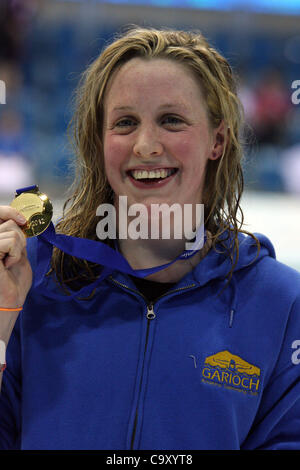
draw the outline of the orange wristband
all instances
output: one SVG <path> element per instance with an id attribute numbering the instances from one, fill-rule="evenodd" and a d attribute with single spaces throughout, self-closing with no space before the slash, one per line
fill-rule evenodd
<path id="1" fill-rule="evenodd" d="M 0 306 L 0 311 L 20 311 L 24 308 L 23 307 L 17 308 L 1 308 Z"/>

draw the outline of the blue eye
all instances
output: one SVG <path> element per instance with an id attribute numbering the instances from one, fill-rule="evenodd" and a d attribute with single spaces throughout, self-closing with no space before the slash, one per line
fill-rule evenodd
<path id="1" fill-rule="evenodd" d="M 183 121 L 175 116 L 165 116 L 167 117 L 163 118 L 163 122 L 170 125 L 175 125 L 182 124 Z"/>
<path id="2" fill-rule="evenodd" d="M 135 123 L 132 119 L 128 118 L 125 118 L 116 123 L 116 126 L 119 127 L 129 127 L 133 124 L 135 124 Z"/>

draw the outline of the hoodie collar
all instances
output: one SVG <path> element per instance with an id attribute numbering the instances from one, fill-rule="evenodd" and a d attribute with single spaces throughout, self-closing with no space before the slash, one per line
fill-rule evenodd
<path id="1" fill-rule="evenodd" d="M 259 241 L 260 248 L 259 251 L 256 242 L 251 236 L 247 236 L 240 232 L 238 236 L 239 246 L 239 253 L 238 260 L 229 283 L 230 295 L 225 307 L 225 311 L 228 312 L 228 324 L 231 329 L 233 322 L 238 309 L 238 294 L 236 273 L 245 269 L 251 265 L 255 265 L 267 256 L 276 259 L 274 247 L 268 238 L 261 234 L 253 233 Z M 225 244 L 225 248 L 219 242 L 214 250 L 213 247 L 206 256 L 189 275 L 192 275 L 194 280 L 199 286 L 203 286 L 213 280 L 219 281 L 221 285 L 220 292 L 226 287 L 227 278 L 226 277 L 231 268 L 231 261 L 226 254 L 225 250 L 232 243 L 233 237 L 226 239 L 226 234 L 223 238 L 223 244 Z"/>
<path id="2" fill-rule="evenodd" d="M 229 259 L 225 249 L 230 247 L 234 237 L 230 237 L 226 238 L 227 231 L 222 238 L 225 250 L 221 243 L 218 243 L 215 248 L 211 248 L 207 254 L 196 267 L 191 274 L 192 274 L 194 279 L 199 285 L 203 285 L 214 279 L 225 279 L 231 268 L 231 260 Z M 256 242 L 253 238 L 242 233 L 238 233 L 239 249 L 239 255 L 237 263 L 234 269 L 234 273 L 257 263 L 266 256 L 269 256 L 275 259 L 276 257 L 274 247 L 268 238 L 263 235 L 258 233 L 254 233 L 260 244 L 260 250 L 258 251 Z"/>

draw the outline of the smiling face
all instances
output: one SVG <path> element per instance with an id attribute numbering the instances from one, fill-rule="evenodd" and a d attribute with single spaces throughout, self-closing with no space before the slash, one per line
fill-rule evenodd
<path id="1" fill-rule="evenodd" d="M 205 104 L 199 85 L 190 71 L 183 65 L 171 60 L 157 58 L 149 60 L 134 58 L 123 65 L 113 76 L 105 96 L 103 137 L 104 147 L 104 160 L 107 178 L 116 196 L 128 196 L 128 206 L 135 203 L 141 203 L 147 206 L 151 204 L 195 204 L 201 202 L 207 160 L 218 158 L 222 152 L 222 146 L 216 138 L 221 129 L 211 130 L 209 123 Z"/>

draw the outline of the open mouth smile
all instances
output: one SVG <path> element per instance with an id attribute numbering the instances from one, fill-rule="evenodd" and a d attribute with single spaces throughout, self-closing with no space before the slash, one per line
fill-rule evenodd
<path id="1" fill-rule="evenodd" d="M 175 175 L 178 171 L 178 168 L 161 168 L 157 169 L 153 169 L 149 170 L 141 169 L 137 169 L 129 170 L 127 173 L 130 179 L 135 186 L 142 187 L 150 187 L 165 184 L 171 180 Z"/>

